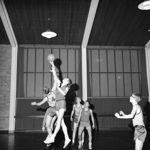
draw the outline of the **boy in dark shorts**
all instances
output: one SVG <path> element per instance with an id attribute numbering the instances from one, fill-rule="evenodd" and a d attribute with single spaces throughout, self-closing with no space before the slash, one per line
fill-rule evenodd
<path id="1" fill-rule="evenodd" d="M 89 102 L 87 101 L 85 101 L 81 112 L 79 116 L 79 130 L 78 132 L 79 144 L 78 148 L 81 148 L 83 145 L 82 141 L 84 141 L 83 136 L 82 136 L 84 133 L 83 134 L 84 130 L 85 129 L 86 129 L 88 133 L 89 138 L 89 142 L 88 146 L 90 150 L 92 149 L 92 130 L 93 127 L 93 129 L 95 128 L 94 121 L 93 113 L 91 109 L 89 107 Z M 92 122 L 92 127 L 91 129 L 90 118 L 91 116 L 91 120 Z"/>
<path id="2" fill-rule="evenodd" d="M 75 139 L 78 126 L 78 122 L 79 120 L 78 119 L 80 114 L 82 110 L 82 108 L 81 99 L 78 97 L 76 97 L 75 102 L 74 106 L 73 104 L 73 109 L 72 110 L 70 119 L 73 123 L 73 127 L 72 138 L 72 144 L 76 143 L 75 142 Z"/>

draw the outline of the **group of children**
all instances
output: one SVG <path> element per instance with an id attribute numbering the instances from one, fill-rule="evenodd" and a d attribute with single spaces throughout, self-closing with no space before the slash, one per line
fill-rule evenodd
<path id="1" fill-rule="evenodd" d="M 69 78 L 64 78 L 61 82 L 56 73 L 56 71 L 55 66 L 53 61 L 50 61 L 50 62 L 52 69 L 50 70 L 53 74 L 54 82 L 53 86 L 50 92 L 47 89 L 46 95 L 42 101 L 38 102 L 31 102 L 32 107 L 33 106 L 40 106 L 43 104 L 47 102 L 49 106 L 49 107 L 46 111 L 43 121 L 42 128 L 44 132 L 46 128 L 48 134 L 44 142 L 47 146 L 51 146 L 51 143 L 55 142 L 55 138 L 61 126 L 64 134 L 65 140 L 63 148 L 67 147 L 71 140 L 69 137 L 67 127 L 64 121 L 64 114 L 66 110 L 66 105 L 65 96 L 67 93 L 69 89 L 71 82 Z M 79 128 L 78 136 L 79 138 L 79 148 L 81 148 L 83 144 L 84 140 L 84 128 L 86 128 L 88 132 L 89 138 L 89 149 L 92 149 L 92 133 L 90 122 L 90 116 L 92 119 L 93 127 L 94 129 L 94 120 L 92 111 L 89 107 L 89 103 L 88 101 L 84 102 L 84 105 L 81 105 L 81 99 L 78 97 L 76 97 L 76 101 L 74 105 L 73 104 L 73 109 L 71 115 L 71 120 L 73 124 L 72 145 L 75 141 L 75 137 L 78 126 Z"/>
<path id="2" fill-rule="evenodd" d="M 78 131 L 78 148 L 80 148 L 83 146 L 84 142 L 84 129 L 86 129 L 88 133 L 89 137 L 89 149 L 92 149 L 92 127 L 94 130 L 94 119 L 92 111 L 89 107 L 89 102 L 87 101 L 84 102 L 84 104 L 81 104 L 81 99 L 78 97 L 76 97 L 71 114 L 70 118 L 73 126 L 72 131 L 72 145 L 74 145 L 76 137 L 77 129 Z M 48 134 L 48 135 L 45 141 L 43 142 L 46 143 L 48 147 L 49 145 L 50 147 L 50 142 L 47 142 L 48 136 L 49 138 L 52 134 L 53 129 L 55 125 L 58 122 L 55 122 L 57 118 L 56 102 L 54 101 L 55 95 L 52 93 L 54 92 L 49 92 L 44 99 L 40 102 L 32 102 L 31 105 L 34 106 L 40 106 L 46 102 L 48 102 L 49 106 L 49 107 L 46 111 L 43 121 L 42 128 L 43 131 L 47 130 Z M 64 125 L 62 125 L 62 130 L 64 134 L 65 140 L 69 142 L 65 142 L 63 149 L 64 147 L 65 149 L 70 142 L 71 141 L 68 135 L 67 129 L 68 128 L 64 129 Z M 92 126 L 91 128 L 90 118 L 91 116 Z M 63 124 L 65 124 L 64 121 L 65 120 L 62 120 Z"/>
<path id="3" fill-rule="evenodd" d="M 48 147 L 51 143 L 55 142 L 55 138 L 61 126 L 64 134 L 65 140 L 63 148 L 67 147 L 71 140 L 69 137 L 67 127 L 64 121 L 64 114 L 66 110 L 66 105 L 65 96 L 67 93 L 69 89 L 71 82 L 69 78 L 64 78 L 61 82 L 56 73 L 56 71 L 55 66 L 53 61 L 50 61 L 52 68 L 50 71 L 52 72 L 54 80 L 54 83 L 52 88 L 50 92 L 47 92 L 47 94 L 41 102 L 31 102 L 31 105 L 35 106 L 33 105 L 39 106 L 45 103 L 46 102 L 48 102 L 49 106 L 49 107 L 46 112 L 43 121 L 42 130 L 47 130 L 48 134 L 44 142 Z M 89 137 L 88 146 L 89 149 L 92 149 L 92 128 L 94 129 L 95 125 L 94 124 L 94 119 L 92 109 L 90 109 L 88 100 L 83 103 L 85 104 L 81 104 L 81 99 L 78 97 L 76 97 L 75 103 L 74 103 L 70 118 L 73 124 L 72 139 L 72 144 L 76 143 L 75 142 L 77 129 L 78 131 L 78 148 L 82 148 L 84 141 L 84 129 L 86 129 Z M 141 108 L 139 104 L 141 97 L 139 94 L 133 93 L 131 97 L 130 96 L 130 101 L 132 104 L 132 109 L 131 113 L 127 115 L 122 111 L 118 112 L 120 113 L 115 113 L 115 117 L 119 118 L 120 119 L 132 119 L 133 125 L 135 128 L 134 134 L 135 146 L 135 150 L 142 150 L 143 146 L 147 133 L 144 122 L 143 113 Z M 91 117 L 91 122 L 90 120 Z M 92 126 L 91 124 L 92 121 Z M 55 124 L 55 129 L 54 127 Z"/>
<path id="4" fill-rule="evenodd" d="M 73 123 L 72 141 L 72 145 L 73 144 L 75 143 L 75 139 L 77 130 L 78 128 L 78 148 L 81 148 L 83 146 L 84 140 L 84 129 L 86 129 L 88 133 L 89 138 L 88 147 L 90 149 L 92 149 L 92 128 L 94 129 L 95 127 L 94 123 L 94 119 L 92 109 L 90 109 L 89 104 L 88 100 L 87 102 L 86 100 L 82 106 L 81 101 L 82 100 L 78 97 L 76 97 L 76 100 L 74 106 L 73 104 L 73 109 L 71 113 L 71 118 L 70 118 Z M 90 119 L 91 118 L 92 123 L 92 127 L 91 124 Z"/>

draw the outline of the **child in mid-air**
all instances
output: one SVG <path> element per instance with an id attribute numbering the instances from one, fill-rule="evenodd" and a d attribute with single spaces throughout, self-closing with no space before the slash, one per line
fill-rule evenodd
<path id="1" fill-rule="evenodd" d="M 89 107 L 89 102 L 87 101 L 85 101 L 81 112 L 79 116 L 79 125 L 80 123 L 79 127 L 78 136 L 79 140 L 79 144 L 78 148 L 81 148 L 83 145 L 82 141 L 83 141 L 82 137 L 83 138 L 82 134 L 83 136 L 84 129 L 86 129 L 88 133 L 89 138 L 89 142 L 88 145 L 89 149 L 92 149 L 92 129 L 93 128 L 94 129 L 95 128 L 94 121 L 93 112 Z M 91 127 L 90 121 L 90 117 L 91 117 L 92 125 L 92 128 Z"/>
<path id="2" fill-rule="evenodd" d="M 65 135 L 65 140 L 63 148 L 66 148 L 70 142 L 71 141 L 68 135 L 68 131 L 66 125 L 64 121 L 64 114 L 66 110 L 66 102 L 65 97 L 67 93 L 69 90 L 71 84 L 71 80 L 68 78 L 64 78 L 61 82 L 57 75 L 56 70 L 54 64 L 54 62 L 50 62 L 52 67 L 52 70 L 51 71 L 53 75 L 54 79 L 54 83 L 56 84 L 55 95 L 56 105 L 57 121 L 56 126 L 52 135 L 47 138 L 44 142 L 46 144 L 54 143 L 55 141 L 56 136 L 58 133 L 61 127 L 62 127 L 63 130 Z"/>
<path id="3" fill-rule="evenodd" d="M 76 97 L 75 101 L 75 105 L 74 103 L 73 108 L 71 113 L 71 117 L 70 118 L 73 123 L 73 127 L 72 140 L 72 144 L 74 144 L 77 130 L 78 126 L 79 118 L 79 116 L 82 110 L 81 99 L 78 97 Z"/>
<path id="4" fill-rule="evenodd" d="M 130 114 L 126 114 L 122 111 L 118 112 L 120 113 L 115 113 L 115 116 L 120 119 L 132 119 L 132 122 L 135 129 L 134 134 L 135 146 L 135 150 L 142 150 L 143 146 L 143 144 L 145 140 L 147 133 L 147 131 L 146 131 L 144 122 L 142 109 L 140 105 L 138 104 L 141 100 L 141 95 L 137 93 L 133 93 L 131 97 L 130 95 L 130 101 L 132 104 L 132 110 Z"/>

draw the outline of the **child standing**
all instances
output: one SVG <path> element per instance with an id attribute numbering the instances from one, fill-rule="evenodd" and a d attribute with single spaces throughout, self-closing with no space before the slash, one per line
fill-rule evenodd
<path id="1" fill-rule="evenodd" d="M 131 97 L 130 96 L 130 101 L 132 104 L 132 110 L 130 114 L 126 114 L 122 111 L 118 112 L 120 113 L 115 113 L 115 116 L 120 119 L 132 119 L 132 122 L 135 129 L 134 134 L 135 146 L 135 150 L 142 150 L 143 146 L 143 144 L 145 140 L 147 133 L 147 131 L 146 131 L 144 122 L 142 109 L 140 105 L 138 104 L 141 100 L 141 98 L 140 94 L 136 93 L 133 93 Z"/>
<path id="2" fill-rule="evenodd" d="M 84 131 L 84 129 L 86 129 L 88 133 L 89 139 L 89 143 L 88 145 L 89 149 L 92 149 L 92 129 L 93 127 L 93 130 L 95 128 L 94 121 L 93 112 L 89 107 L 89 102 L 87 101 L 85 101 L 84 105 L 81 112 L 79 116 L 79 124 L 80 122 L 78 134 L 79 142 L 79 146 L 77 147 L 81 148 L 83 143 L 82 142 L 83 138 L 82 140 L 82 135 Z M 90 124 L 90 116 L 92 121 L 92 128 Z"/>
<path id="3" fill-rule="evenodd" d="M 31 105 L 34 106 L 40 106 L 46 102 L 48 102 L 49 107 L 46 111 L 43 121 L 42 128 L 43 132 L 45 129 L 45 125 L 48 133 L 48 136 L 51 136 L 52 132 L 53 124 L 56 119 L 56 113 L 55 98 L 55 92 L 54 94 L 53 89 L 52 91 L 47 94 L 47 95 L 42 101 L 38 102 L 31 102 Z"/>
<path id="4" fill-rule="evenodd" d="M 73 104 L 73 109 L 71 113 L 71 118 L 70 118 L 73 123 L 73 127 L 72 140 L 72 144 L 74 144 L 76 135 L 77 127 L 78 129 L 79 116 L 82 110 L 81 99 L 78 97 L 76 97 L 75 102 L 74 106 Z"/>

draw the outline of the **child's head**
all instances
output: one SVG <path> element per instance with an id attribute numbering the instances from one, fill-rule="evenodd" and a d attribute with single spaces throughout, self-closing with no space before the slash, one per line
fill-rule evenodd
<path id="1" fill-rule="evenodd" d="M 85 101 L 84 103 L 84 107 L 87 108 L 89 108 L 90 105 L 88 101 Z"/>
<path id="2" fill-rule="evenodd" d="M 132 96 L 130 98 L 130 102 L 132 102 L 132 100 L 135 100 L 138 104 L 141 100 L 141 94 L 139 93 L 132 93 Z"/>
<path id="3" fill-rule="evenodd" d="M 81 101 L 80 97 L 76 97 L 75 100 L 76 105 L 77 104 L 81 103 Z"/>
<path id="4" fill-rule="evenodd" d="M 43 94 L 48 94 L 49 92 L 49 88 L 48 87 L 44 87 L 43 92 L 45 93 Z"/>
<path id="5" fill-rule="evenodd" d="M 69 86 L 73 83 L 72 82 L 70 78 L 64 78 L 62 81 L 62 85 L 64 86 L 67 85 L 65 86 Z"/>

